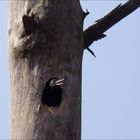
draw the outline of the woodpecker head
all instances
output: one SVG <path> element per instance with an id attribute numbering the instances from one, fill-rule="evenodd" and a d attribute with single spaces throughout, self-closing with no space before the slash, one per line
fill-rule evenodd
<path id="1" fill-rule="evenodd" d="M 54 77 L 54 78 L 49 79 L 46 83 L 42 94 L 41 101 L 43 105 L 52 106 L 50 107 L 55 107 L 59 105 L 60 105 L 62 98 L 62 90 L 61 85 L 65 84 L 64 83 L 64 78 L 59 78 L 59 79 Z"/>
<path id="2" fill-rule="evenodd" d="M 59 79 L 55 78 L 54 78 L 50 80 L 50 87 L 59 86 L 64 84 L 64 78 Z"/>

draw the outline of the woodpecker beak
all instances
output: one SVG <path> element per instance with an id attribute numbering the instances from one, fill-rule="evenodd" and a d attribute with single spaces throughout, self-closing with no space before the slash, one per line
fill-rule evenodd
<path id="1" fill-rule="evenodd" d="M 56 81 L 55 80 L 55 85 L 63 85 L 64 83 L 64 78 L 61 79 Z"/>

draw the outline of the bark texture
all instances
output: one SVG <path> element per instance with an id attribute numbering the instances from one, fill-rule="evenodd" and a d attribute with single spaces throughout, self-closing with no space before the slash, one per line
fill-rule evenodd
<path id="1" fill-rule="evenodd" d="M 9 1 L 9 51 L 10 77 L 11 85 L 12 107 L 12 139 L 25 139 L 48 140 L 80 140 L 81 134 L 81 69 L 83 49 L 83 31 L 82 27 L 83 21 L 83 13 L 78 0 L 41 0 L 43 1 L 35 0 L 20 0 L 18 1 Z M 60 106 L 52 108 L 53 113 L 44 107 L 41 103 L 42 92 L 46 82 L 52 77 L 65 78 L 63 87 L 62 100 Z"/>

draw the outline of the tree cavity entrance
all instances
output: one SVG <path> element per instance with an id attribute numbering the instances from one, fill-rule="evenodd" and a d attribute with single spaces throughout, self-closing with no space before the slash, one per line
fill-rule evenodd
<path id="1" fill-rule="evenodd" d="M 62 98 L 62 86 L 64 83 L 64 78 L 59 79 L 57 78 L 52 78 L 48 80 L 45 85 L 43 91 L 41 99 L 42 104 L 47 106 L 50 107 L 56 107 L 60 105 Z"/>

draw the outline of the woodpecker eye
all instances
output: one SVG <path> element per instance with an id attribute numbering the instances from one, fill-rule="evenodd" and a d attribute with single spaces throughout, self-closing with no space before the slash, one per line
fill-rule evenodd
<path id="1" fill-rule="evenodd" d="M 56 81 L 52 80 L 50 82 L 50 87 L 54 87 L 55 86 L 55 82 Z"/>

